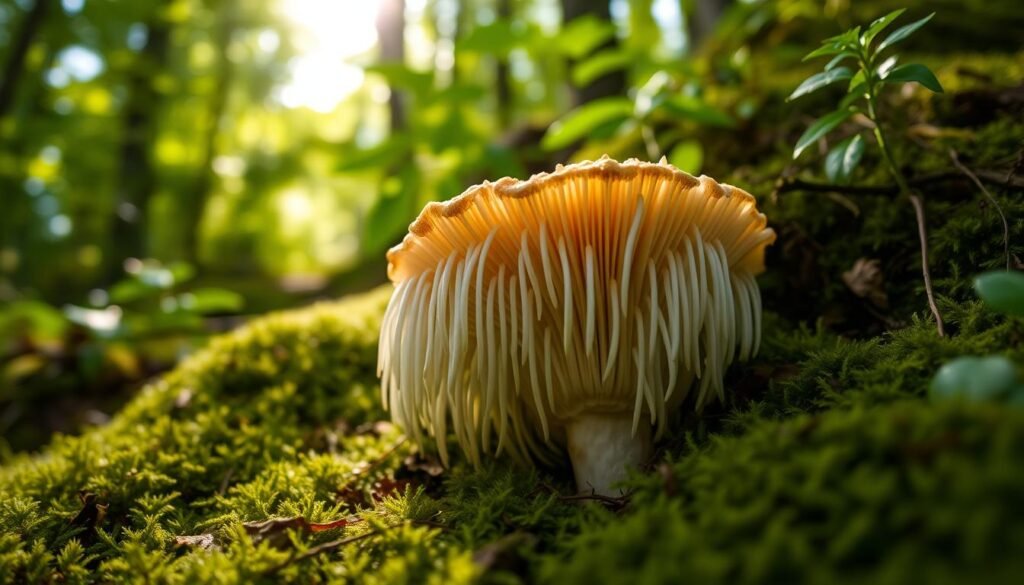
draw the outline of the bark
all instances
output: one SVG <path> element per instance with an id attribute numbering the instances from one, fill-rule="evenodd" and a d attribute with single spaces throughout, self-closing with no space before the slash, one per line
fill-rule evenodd
<path id="1" fill-rule="evenodd" d="M 729 4 L 729 0 L 694 0 L 691 5 L 692 11 L 685 11 L 688 37 L 688 45 L 692 51 L 701 45 L 708 37 L 712 36 L 719 21 Z"/>
<path id="2" fill-rule="evenodd" d="M 495 72 L 496 94 L 496 106 L 500 128 L 509 128 L 512 117 L 513 98 L 508 59 L 507 55 L 502 55 L 497 57 Z M 497 16 L 500 21 L 509 21 L 511 17 L 511 0 L 497 0 Z"/>
<path id="3" fill-rule="evenodd" d="M 117 181 L 113 227 L 113 248 L 109 254 L 108 279 L 115 280 L 121 276 L 121 263 L 124 258 L 146 256 L 146 227 L 149 202 L 157 186 L 157 178 L 151 155 L 151 146 L 155 141 L 160 97 L 154 86 L 155 78 L 166 68 L 171 32 L 169 24 L 160 16 L 171 1 L 162 0 L 153 8 L 153 17 L 147 22 L 148 38 L 128 76 L 126 104 L 123 113 L 123 138 L 120 154 L 120 167 Z"/>
<path id="4" fill-rule="evenodd" d="M 596 79 L 584 88 L 572 88 L 573 105 L 577 106 L 604 97 L 619 95 L 624 95 L 626 90 L 626 79 L 624 71 L 616 70 Z M 567 23 L 585 14 L 591 14 L 602 20 L 611 21 L 610 2 L 603 0 L 595 2 L 591 0 L 562 0 L 563 22 Z M 619 42 L 613 37 L 603 46 L 596 50 L 601 50 L 616 46 Z"/>
<path id="5" fill-rule="evenodd" d="M 210 102 L 206 126 L 203 135 L 203 156 L 196 182 L 184 213 L 184 234 L 185 259 L 198 267 L 200 258 L 201 225 L 209 195 L 215 183 L 213 164 L 217 154 L 217 140 L 222 132 L 224 116 L 226 112 L 235 71 L 228 56 L 228 52 L 233 35 L 237 25 L 234 9 L 234 2 L 224 2 L 219 20 L 220 24 L 215 41 L 217 45 L 218 55 L 218 63 L 215 75 L 218 81 Z"/>
<path id="6" fill-rule="evenodd" d="M 380 63 L 389 64 L 404 64 L 404 52 L 405 4 L 404 0 L 382 0 L 376 22 L 380 48 Z M 405 127 L 405 108 L 404 97 L 398 89 L 392 88 L 389 100 L 390 123 L 392 133 Z"/>
<path id="7" fill-rule="evenodd" d="M 9 49 L 8 57 L 3 66 L 3 71 L 0 77 L 0 120 L 8 114 L 14 103 L 15 94 L 26 65 L 26 61 L 29 50 L 37 37 L 45 22 L 50 8 L 50 0 L 36 0 L 32 7 L 26 15 L 20 28 Z"/>

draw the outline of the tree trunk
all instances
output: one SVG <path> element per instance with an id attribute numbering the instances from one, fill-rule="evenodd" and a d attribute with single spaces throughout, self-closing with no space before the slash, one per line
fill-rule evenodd
<path id="1" fill-rule="evenodd" d="M 497 56 L 495 72 L 496 96 L 496 106 L 499 125 L 502 130 L 509 128 L 512 118 L 513 98 L 508 59 L 506 55 Z M 509 21 L 511 17 L 511 0 L 497 0 L 497 18 L 502 21 Z"/>
<path id="2" fill-rule="evenodd" d="M 115 280 L 121 276 L 121 263 L 125 258 L 146 256 L 146 227 L 149 202 L 157 186 L 157 179 L 150 148 L 156 137 L 159 96 L 154 86 L 155 78 L 166 68 L 171 30 L 167 22 L 160 16 L 169 4 L 170 0 L 161 0 L 153 9 L 153 17 L 147 22 L 148 38 L 128 76 L 126 104 L 124 108 L 123 137 L 120 155 L 121 161 L 115 196 L 115 211 L 113 223 L 113 248 L 109 254 L 108 279 Z"/>
<path id="3" fill-rule="evenodd" d="M 229 1 L 221 5 L 216 41 L 218 56 L 216 75 L 218 82 L 210 101 L 208 116 L 203 134 L 203 158 L 199 166 L 197 179 L 184 211 L 184 254 L 187 261 L 198 267 L 200 260 L 201 225 L 209 196 L 215 182 L 213 164 L 217 154 L 217 140 L 222 132 L 224 116 L 226 112 L 235 71 L 229 58 L 228 52 L 237 24 L 233 2 Z"/>
<path id="4" fill-rule="evenodd" d="M 405 4 L 404 0 L 381 0 L 376 23 L 380 48 L 379 62 L 385 64 L 404 64 L 404 52 Z M 397 89 L 392 87 L 389 99 L 390 125 L 392 133 L 405 127 L 405 110 L 403 97 Z"/>
<path id="5" fill-rule="evenodd" d="M 695 0 L 691 6 L 692 10 L 688 13 L 684 12 L 688 36 L 687 45 L 691 51 L 696 49 L 709 37 L 713 34 L 718 22 L 724 13 L 730 0 Z"/>
<path id="6" fill-rule="evenodd" d="M 36 0 L 32 7 L 26 15 L 16 37 L 10 46 L 7 59 L 3 66 L 3 74 L 0 78 L 0 119 L 4 118 L 9 112 L 13 105 L 16 91 L 25 68 L 27 55 L 43 24 L 47 17 L 51 0 Z"/>
<path id="7" fill-rule="evenodd" d="M 576 106 L 587 103 L 599 98 L 625 94 L 626 78 L 624 71 L 620 70 L 615 70 L 596 79 L 585 87 L 572 89 L 573 105 Z M 562 0 L 563 22 L 568 23 L 576 18 L 585 14 L 590 14 L 602 20 L 611 21 L 610 2 L 606 0 L 595 1 L 589 0 Z M 614 37 L 597 50 L 613 47 L 618 44 L 618 40 Z"/>

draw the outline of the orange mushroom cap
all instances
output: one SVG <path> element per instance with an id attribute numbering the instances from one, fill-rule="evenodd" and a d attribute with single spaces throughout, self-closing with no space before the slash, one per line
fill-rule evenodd
<path id="1" fill-rule="evenodd" d="M 764 270 L 764 251 L 776 239 L 750 193 L 703 176 L 698 179 L 666 163 L 603 159 L 559 167 L 524 181 L 508 178 L 475 186 L 448 202 L 427 204 L 401 243 L 388 252 L 388 277 L 397 285 L 382 325 L 378 371 L 385 403 L 397 421 L 421 443 L 423 430 L 435 437 L 443 460 L 448 458 L 445 439 L 449 426 L 472 461 L 479 462 L 480 452 L 507 452 L 522 460 L 551 453 L 544 445 L 563 442 L 567 422 L 585 413 L 632 416 L 633 433 L 642 419 L 662 431 L 670 414 L 699 381 L 698 409 L 714 396 L 722 397 L 724 371 L 737 355 L 744 360 L 756 352 L 760 336 L 760 297 L 754 277 Z"/>

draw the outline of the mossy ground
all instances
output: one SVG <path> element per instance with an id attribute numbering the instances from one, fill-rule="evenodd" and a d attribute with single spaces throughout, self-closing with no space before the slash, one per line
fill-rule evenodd
<path id="1" fill-rule="evenodd" d="M 1002 237 L 996 217 L 972 188 L 957 181 L 929 190 L 935 277 L 951 336 L 939 339 L 926 315 L 920 289 L 912 211 L 902 203 L 879 195 L 855 200 L 855 211 L 818 194 L 790 193 L 763 205 L 782 236 L 763 281 L 767 310 L 762 355 L 728 373 L 729 403 L 683 419 L 647 471 L 630 480 L 628 501 L 607 503 L 569 498 L 572 478 L 562 470 L 522 470 L 501 459 L 477 471 L 460 462 L 447 471 L 403 440 L 380 407 L 375 370 L 377 327 L 390 289 L 263 318 L 221 338 L 145 389 L 104 427 L 57 438 L 39 455 L 21 455 L 0 468 L 0 582 L 170 582 L 507 583 L 1012 582 L 1024 572 L 1024 407 L 934 402 L 927 397 L 928 380 L 941 363 L 958 355 L 1002 354 L 1024 365 L 1024 323 L 994 315 L 971 296 L 970 275 L 1001 263 Z M 1024 139 L 1024 123 L 998 110 L 963 134 L 939 138 L 920 148 L 905 140 L 900 152 L 918 174 L 945 167 L 946 148 L 955 147 L 979 167 L 1004 163 Z M 859 257 L 882 258 L 891 303 L 871 311 L 845 288 L 839 275 Z M 759 154 L 733 172 L 732 182 L 766 193 L 785 166 L 783 145 Z M 1016 190 L 993 188 L 1011 222 L 1012 253 L 1024 256 L 1024 203 Z M 950 126 L 958 97 L 923 102 L 912 96 L 900 107 L 937 125 Z M 944 85 L 955 89 L 956 68 L 937 68 Z M 863 182 L 886 180 L 868 160 Z"/>

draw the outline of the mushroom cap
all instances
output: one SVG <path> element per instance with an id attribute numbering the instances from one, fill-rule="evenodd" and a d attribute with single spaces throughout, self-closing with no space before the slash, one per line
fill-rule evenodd
<path id="1" fill-rule="evenodd" d="M 662 431 L 669 415 L 698 383 L 697 410 L 715 396 L 722 398 L 724 369 L 737 355 L 744 360 L 757 351 L 760 334 L 760 298 L 754 276 L 764 271 L 764 250 L 776 238 L 751 194 L 704 176 L 696 178 L 664 162 L 618 161 L 607 158 L 564 166 L 523 181 L 507 178 L 472 187 L 448 202 L 427 204 L 401 243 L 388 251 L 388 277 L 397 285 L 382 325 L 378 368 L 385 405 L 419 443 L 424 430 L 435 437 L 442 459 L 447 460 L 446 436 L 449 425 L 471 460 L 478 463 L 481 452 L 508 452 L 518 459 L 547 458 L 550 443 L 563 444 L 566 422 L 584 413 L 631 414 L 634 433 L 642 417 Z"/>

